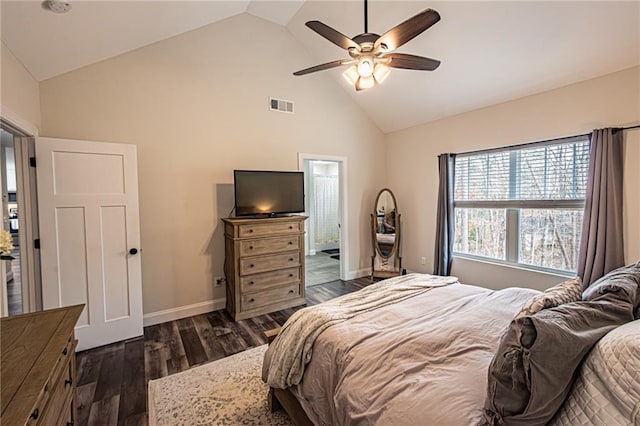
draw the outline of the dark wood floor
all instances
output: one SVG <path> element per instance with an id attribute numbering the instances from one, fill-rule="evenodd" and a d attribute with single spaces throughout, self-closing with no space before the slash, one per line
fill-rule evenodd
<path id="1" fill-rule="evenodd" d="M 77 385 L 78 425 L 147 425 L 147 381 L 182 371 L 201 364 L 219 359 L 266 343 L 263 332 L 283 324 L 300 306 L 236 322 L 224 311 L 217 311 L 144 328 L 144 337 L 133 339 L 78 353 L 77 357 L 78 381 Z M 364 278 L 352 281 L 336 281 L 307 288 L 307 307 L 357 290 L 369 284 L 369 279 Z"/>

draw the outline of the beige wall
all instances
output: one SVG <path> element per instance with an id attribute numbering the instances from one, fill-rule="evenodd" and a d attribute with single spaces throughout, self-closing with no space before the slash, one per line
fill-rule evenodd
<path id="1" fill-rule="evenodd" d="M 432 272 L 436 216 L 436 204 L 438 182 L 437 155 L 446 152 L 460 152 L 587 133 L 596 128 L 636 124 L 640 124 L 640 68 L 636 67 L 536 95 L 447 118 L 387 135 L 387 170 L 389 187 L 396 193 L 400 211 L 404 219 L 404 264 L 410 269 L 423 272 Z M 640 260 L 640 220 L 638 214 L 640 210 L 640 130 L 625 131 L 625 196 L 624 201 L 626 258 L 628 262 Z M 482 262 L 454 259 L 452 274 L 459 276 L 462 282 L 477 284 L 498 288 L 515 285 L 545 288 L 562 278 Z M 418 260 L 423 256 L 427 258 L 427 264 L 422 266 Z"/>
<path id="2" fill-rule="evenodd" d="M 143 263 L 144 313 L 150 313 L 224 297 L 224 288 L 213 288 L 213 277 L 223 275 L 224 248 L 221 218 L 228 216 L 233 206 L 232 169 L 263 169 L 296 170 L 298 166 L 297 152 L 348 156 L 349 260 L 348 270 L 354 271 L 367 266 L 369 253 L 369 208 L 385 179 L 384 136 L 334 81 L 323 73 L 295 78 L 291 72 L 316 63 L 284 28 L 244 13 L 229 19 L 63 75 L 41 83 L 42 132 L 45 136 L 138 144 L 138 151 Z M 268 96 L 295 101 L 296 114 L 271 112 L 268 108 Z"/>
<path id="3" fill-rule="evenodd" d="M 1 66 L 0 101 L 3 110 L 2 117 L 9 120 L 14 124 L 31 133 L 35 133 L 40 126 L 41 119 L 40 114 L 40 100 L 38 83 L 17 59 L 7 47 L 2 42 L 0 60 Z"/>

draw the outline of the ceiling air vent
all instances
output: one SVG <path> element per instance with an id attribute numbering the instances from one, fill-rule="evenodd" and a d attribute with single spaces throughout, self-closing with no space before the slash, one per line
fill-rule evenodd
<path id="1" fill-rule="evenodd" d="M 269 102 L 270 108 L 272 111 L 276 111 L 288 113 L 294 114 L 294 103 L 291 101 L 283 100 L 269 97 Z"/>

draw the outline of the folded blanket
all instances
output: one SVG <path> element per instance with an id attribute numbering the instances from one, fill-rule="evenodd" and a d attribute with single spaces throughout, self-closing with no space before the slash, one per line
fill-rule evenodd
<path id="1" fill-rule="evenodd" d="M 410 274 L 378 282 L 360 290 L 315 306 L 302 309 L 293 314 L 285 324 L 277 337 L 272 344 L 273 355 L 269 364 L 263 364 L 262 378 L 271 387 L 283 389 L 300 383 L 306 366 L 311 360 L 313 345 L 316 339 L 324 330 L 332 325 L 342 322 L 355 316 L 421 294 L 435 287 L 440 287 L 458 282 L 457 277 L 446 277 L 423 274 Z"/>

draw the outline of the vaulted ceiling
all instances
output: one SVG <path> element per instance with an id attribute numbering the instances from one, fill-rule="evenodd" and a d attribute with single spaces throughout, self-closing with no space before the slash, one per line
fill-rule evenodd
<path id="1" fill-rule="evenodd" d="M 341 69 L 324 71 L 343 87 L 384 132 L 390 132 L 448 116 L 559 87 L 640 64 L 640 3 L 607 1 L 554 2 L 412 1 L 372 1 L 369 5 L 369 31 L 380 34 L 427 7 L 437 10 L 443 18 L 440 22 L 402 47 L 397 51 L 440 59 L 443 63 L 434 73 L 394 69 L 383 85 L 358 93 L 341 78 Z M 3 1 L 1 2 L 2 40 L 37 80 L 41 81 L 84 66 L 241 13 L 250 13 L 283 26 L 317 59 L 314 63 L 301 64 L 301 68 L 347 57 L 346 52 L 317 35 L 303 24 L 309 20 L 320 20 L 351 37 L 363 32 L 363 3 L 359 1 L 268 0 L 206 1 L 71 1 L 74 9 L 65 15 L 56 15 L 45 10 L 39 1 Z M 311 74 L 300 77 L 312 81 L 319 75 Z"/>

